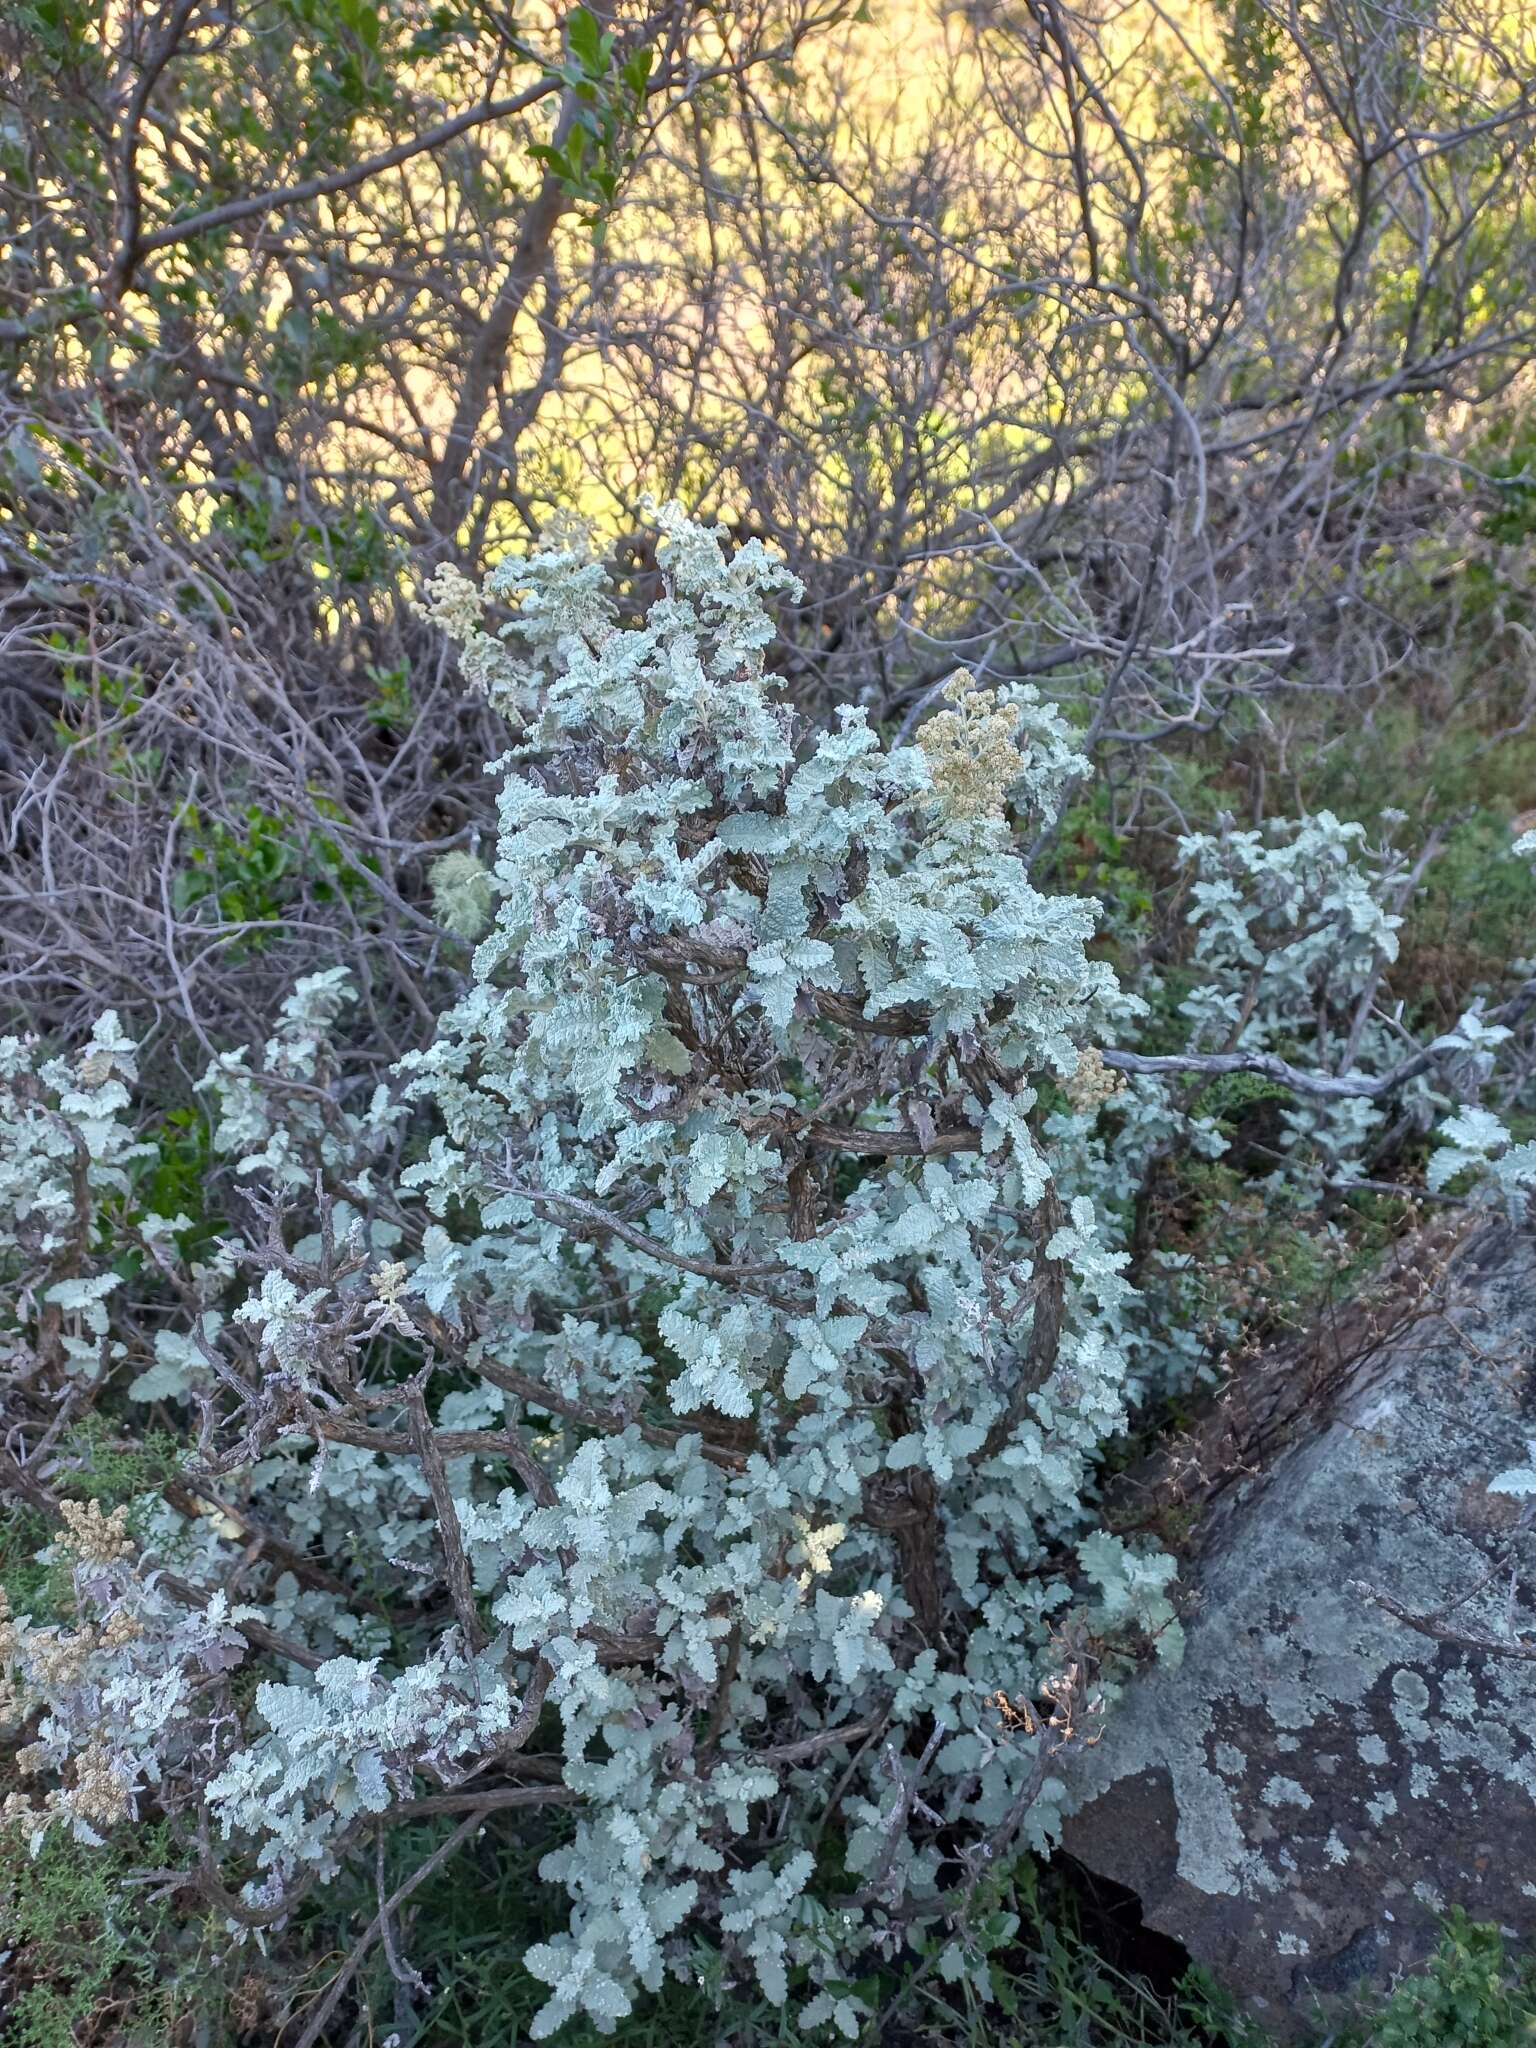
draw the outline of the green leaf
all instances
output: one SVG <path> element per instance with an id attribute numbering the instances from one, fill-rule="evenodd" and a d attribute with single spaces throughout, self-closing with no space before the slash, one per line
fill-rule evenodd
<path id="1" fill-rule="evenodd" d="M 581 64 L 589 76 L 602 76 L 606 69 L 603 47 L 603 36 L 597 17 L 584 7 L 573 11 L 567 22 L 567 43 L 572 54 Z"/>
<path id="2" fill-rule="evenodd" d="M 531 159 L 543 166 L 558 179 L 568 183 L 573 182 L 573 171 L 565 152 L 549 145 L 535 144 L 530 146 L 527 152 Z"/>

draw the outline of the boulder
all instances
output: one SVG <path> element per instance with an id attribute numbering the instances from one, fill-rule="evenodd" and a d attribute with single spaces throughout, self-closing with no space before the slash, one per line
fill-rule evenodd
<path id="1" fill-rule="evenodd" d="M 1182 1533 L 1186 1650 L 1180 1669 L 1145 1671 L 1112 1710 L 1098 1745 L 1073 1753 L 1069 1775 L 1076 1804 L 1063 1845 L 1081 1864 L 1140 1895 L 1145 1924 L 1175 1938 L 1283 2038 L 1303 2031 L 1338 1994 L 1415 1970 L 1435 1951 L 1445 1910 L 1456 1904 L 1523 1941 L 1536 1937 L 1536 1539 L 1526 1501 L 1488 1482 L 1536 1456 L 1536 1240 L 1485 1224 L 1459 1239 L 1415 1239 L 1386 1294 L 1313 1340 L 1252 1362 L 1190 1441 L 1141 1478 L 1139 1518 L 1120 1500 L 1124 1526 Z"/>

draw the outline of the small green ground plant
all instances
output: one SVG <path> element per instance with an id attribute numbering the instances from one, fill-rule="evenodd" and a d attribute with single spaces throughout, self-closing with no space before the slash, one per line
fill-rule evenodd
<path id="1" fill-rule="evenodd" d="M 985 1994 L 967 1978 L 951 1983 L 918 1956 L 894 1967 L 875 1958 L 861 1986 L 874 2014 L 860 2048 L 1265 2048 L 1261 2034 L 1214 1984 L 1194 1968 L 1159 1983 L 1110 1951 L 1118 1944 L 1096 1920 L 1090 1899 L 1062 1874 L 1025 1856 L 994 1875 L 976 1902 L 975 1917 L 990 1950 Z M 544 1998 L 540 1984 L 507 1956 L 554 1930 L 540 1903 L 535 1851 L 490 1827 L 468 1852 L 424 1885 L 413 1902 L 408 1938 L 410 1960 L 430 1988 L 415 2017 L 412 2048 L 477 2048 L 522 2041 Z M 692 1977 L 672 1983 L 610 2036 L 578 2021 L 561 2038 L 574 2048 L 795 2048 L 801 2037 L 791 2019 L 701 1944 Z M 376 1956 L 359 1984 L 359 2005 L 378 2037 L 396 2022 L 396 1985 L 385 1958 Z M 408 1876 L 443 1836 L 440 1828 L 414 1831 L 389 1861 L 388 1879 Z M 345 1945 L 334 1916 L 306 1914 L 302 1939 L 319 1947 Z M 350 1911 L 360 1923 L 375 1909 L 373 1890 L 358 1887 Z M 265 1978 L 271 2000 L 293 1976 L 281 1966 Z M 290 2026 L 302 2025 L 303 2000 L 293 2005 Z"/>
<path id="2" fill-rule="evenodd" d="M 208 1978 L 187 1967 L 200 1935 L 164 1905 L 146 1905 L 143 1894 L 125 1883 L 134 1869 L 168 1845 L 163 1831 L 151 1829 L 93 1851 L 59 1834 L 33 1852 L 15 1822 L 0 1820 L 0 2037 L 8 2048 L 151 2048 L 168 2048 L 180 2035 L 179 2021 L 207 2000 Z M 217 2019 L 216 1999 L 206 2017 Z"/>
<path id="3" fill-rule="evenodd" d="M 1536 1961 L 1511 1958 L 1498 1928 L 1474 1922 L 1459 1908 L 1448 1915 L 1440 1948 L 1424 1973 L 1400 1982 L 1380 2012 L 1357 2022 L 1342 2033 L 1339 2048 L 1524 2048 L 1536 2038 Z"/>

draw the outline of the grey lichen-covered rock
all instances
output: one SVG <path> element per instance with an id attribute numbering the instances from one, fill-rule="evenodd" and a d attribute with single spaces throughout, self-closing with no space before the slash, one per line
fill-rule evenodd
<path id="1" fill-rule="evenodd" d="M 1457 1246 L 1421 1240 L 1406 1304 L 1397 1316 L 1360 1315 L 1348 1343 L 1297 1350 L 1252 1367 L 1186 1453 L 1161 1471 L 1146 1496 L 1156 1510 L 1195 1502 L 1197 1533 L 1185 1563 L 1187 1650 L 1181 1669 L 1148 1671 L 1114 1712 L 1101 1743 L 1074 1761 L 1075 1813 L 1064 1845 L 1081 1863 L 1137 1892 L 1148 1924 L 1177 1938 L 1282 2034 L 1297 2029 L 1331 1995 L 1417 1967 L 1436 1947 L 1442 1913 L 1454 1903 L 1526 1940 L 1536 1936 L 1536 1648 L 1520 1654 L 1520 1638 L 1536 1631 L 1536 1532 L 1524 1528 L 1524 1502 L 1487 1481 L 1529 1460 L 1536 1429 L 1536 1242 L 1487 1227 Z M 1428 1624 L 1415 1628 L 1375 1597 Z"/>

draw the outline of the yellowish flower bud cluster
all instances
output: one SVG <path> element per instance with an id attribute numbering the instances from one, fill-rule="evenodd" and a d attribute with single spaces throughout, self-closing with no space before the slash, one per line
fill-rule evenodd
<path id="1" fill-rule="evenodd" d="M 133 1553 L 134 1545 L 127 1529 L 127 1508 L 121 1505 L 105 1516 L 98 1501 L 78 1502 L 65 1500 L 60 1505 L 66 1532 L 58 1539 L 61 1547 L 83 1565 L 104 1566 L 119 1562 Z"/>
<path id="2" fill-rule="evenodd" d="M 1093 1046 L 1080 1050 L 1076 1072 L 1063 1083 L 1064 1091 L 1073 1110 L 1079 1114 L 1095 1114 L 1126 1086 L 1124 1077 L 1106 1065 L 1101 1051 Z"/>
<path id="3" fill-rule="evenodd" d="M 262 1979 L 254 1973 L 247 1973 L 236 1986 L 230 2002 L 230 2015 L 236 2036 L 241 2037 L 254 2033 L 261 2022 L 268 2006 L 268 1989 Z"/>
<path id="4" fill-rule="evenodd" d="M 497 684 L 507 680 L 509 672 L 508 656 L 500 641 L 483 627 L 484 601 L 479 587 L 453 564 L 445 563 L 436 568 L 423 587 L 422 600 L 411 607 L 419 617 L 443 631 L 460 649 L 460 666 L 467 683 L 490 698 Z"/>
<path id="5" fill-rule="evenodd" d="M 921 727 L 917 741 L 929 764 L 933 785 L 946 814 L 958 822 L 1002 815 L 1008 790 L 1021 774 L 1018 711 L 999 704 L 993 691 L 975 688 L 971 676 L 962 669 L 951 678 L 943 694 L 957 708 L 938 713 Z"/>
<path id="6" fill-rule="evenodd" d="M 101 1631 L 100 1640 L 101 1647 L 109 1652 L 120 1650 L 141 1639 L 144 1633 L 143 1624 L 137 1616 L 125 1608 L 118 1608 L 107 1619 Z"/>
<path id="7" fill-rule="evenodd" d="M 411 607 L 418 617 L 435 625 L 458 644 L 465 644 L 480 630 L 484 611 L 484 602 L 478 586 L 454 564 L 444 562 L 434 570 L 423 586 L 422 599 Z"/>
<path id="8" fill-rule="evenodd" d="M 31 1662 L 42 1685 L 50 1691 L 64 1691 L 76 1685 L 85 1674 L 88 1661 L 97 1645 L 93 1632 L 86 1629 L 69 1635 L 57 1628 L 50 1627 L 34 1631 L 28 1639 L 27 1648 Z"/>
<path id="9" fill-rule="evenodd" d="M 74 1782 L 67 1795 L 68 1807 L 91 1826 L 113 1826 L 129 1818 L 132 1811 L 131 1797 L 110 1750 L 102 1738 L 96 1737 L 75 1757 Z"/>
<path id="10" fill-rule="evenodd" d="M 68 1788 L 51 1790 L 39 1801 L 17 1791 L 7 1795 L 0 1809 L 0 1823 L 18 1823 L 33 1829 L 54 1814 L 71 1813 L 92 1827 L 111 1827 L 132 1816 L 131 1790 L 121 1767 L 103 1736 L 95 1735 L 73 1758 L 73 1783 Z M 36 1742 L 19 1750 L 15 1766 L 24 1775 L 37 1775 L 53 1767 L 48 1747 Z"/>

